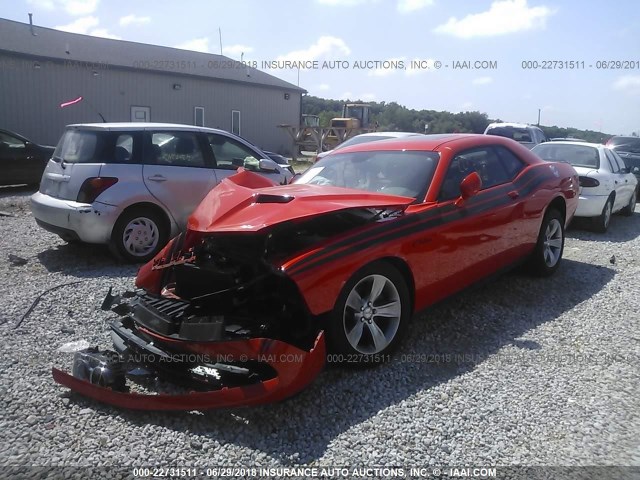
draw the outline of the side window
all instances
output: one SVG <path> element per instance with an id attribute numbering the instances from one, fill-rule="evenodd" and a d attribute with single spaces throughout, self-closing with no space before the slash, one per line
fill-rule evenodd
<path id="1" fill-rule="evenodd" d="M 607 156 L 611 156 L 612 162 L 613 163 L 615 162 L 618 166 L 619 173 L 624 173 L 625 168 L 626 170 L 626 165 L 623 159 L 614 151 L 605 148 L 605 152 Z"/>
<path id="2" fill-rule="evenodd" d="M 13 148 L 25 148 L 25 143 L 17 138 L 3 132 L 0 132 L 0 146 L 4 147 Z"/>
<path id="3" fill-rule="evenodd" d="M 499 146 L 495 146 L 494 148 L 507 174 L 508 179 L 511 180 L 523 169 L 525 165 L 518 157 L 505 147 Z"/>
<path id="4" fill-rule="evenodd" d="M 129 134 L 122 134 L 117 137 L 115 142 L 114 159 L 114 163 L 128 163 L 132 160 L 133 156 L 133 136 Z"/>
<path id="5" fill-rule="evenodd" d="M 210 134 L 208 140 L 210 145 L 218 168 L 235 170 L 239 167 L 244 167 L 250 170 L 258 170 L 259 159 L 256 153 L 244 145 L 231 138 L 222 135 Z"/>
<path id="6" fill-rule="evenodd" d="M 172 166 L 193 167 L 207 167 L 195 133 L 187 132 L 153 132 L 151 138 L 151 150 L 147 156 L 147 161 L 152 164 Z"/>
<path id="7" fill-rule="evenodd" d="M 460 197 L 460 183 L 466 176 L 475 171 L 480 177 L 482 181 L 482 190 L 510 181 L 510 176 L 492 147 L 485 147 L 464 152 L 455 156 L 452 160 L 442 186 L 439 197 L 439 201 L 451 200 Z"/>
<path id="8" fill-rule="evenodd" d="M 620 168 L 616 160 L 608 149 L 605 148 L 604 151 L 610 166 L 612 172 L 615 173 L 621 173 Z"/>

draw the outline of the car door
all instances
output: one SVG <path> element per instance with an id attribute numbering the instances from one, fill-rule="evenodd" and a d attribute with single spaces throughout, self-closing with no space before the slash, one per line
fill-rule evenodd
<path id="1" fill-rule="evenodd" d="M 170 130 L 146 130 L 144 143 L 145 159 L 143 169 L 143 181 L 150 193 L 165 206 L 172 216 L 180 229 L 184 229 L 189 216 L 210 190 L 216 185 L 217 181 L 210 156 L 203 147 L 204 138 L 197 132 Z"/>
<path id="2" fill-rule="evenodd" d="M 259 160 L 265 157 L 249 146 L 236 139 L 221 133 L 211 133 L 207 135 L 207 142 L 210 148 L 215 162 L 216 174 L 218 181 L 236 173 L 239 167 L 258 173 L 270 179 L 279 184 L 285 183 L 286 179 L 281 172 L 276 172 L 264 171 L 259 168 Z"/>
<path id="3" fill-rule="evenodd" d="M 430 257 L 429 276 L 441 283 L 442 291 L 456 291 L 499 269 L 515 260 L 517 253 L 518 229 L 522 220 L 522 200 L 515 185 L 511 181 L 524 166 L 512 153 L 512 160 L 517 163 L 507 169 L 501 156 L 509 155 L 490 145 L 461 152 L 453 156 L 441 186 L 438 200 L 443 212 L 443 224 L 437 231 L 433 244 L 438 246 Z M 458 205 L 454 203 L 460 196 L 460 182 L 474 170 L 481 177 L 483 185 L 478 194 Z"/>
<path id="4" fill-rule="evenodd" d="M 33 156 L 29 156 L 26 142 L 6 132 L 0 132 L 0 165 L 2 176 L 2 183 L 7 185 L 25 183 L 34 183 L 33 176 L 31 171 L 35 166 L 33 160 Z"/>
<path id="5" fill-rule="evenodd" d="M 613 210 L 615 212 L 623 208 L 628 204 L 633 191 L 634 185 L 627 176 L 626 169 L 623 161 L 619 163 L 612 153 L 607 147 L 604 151 L 612 172 L 614 180 L 614 188 L 616 193 Z"/>

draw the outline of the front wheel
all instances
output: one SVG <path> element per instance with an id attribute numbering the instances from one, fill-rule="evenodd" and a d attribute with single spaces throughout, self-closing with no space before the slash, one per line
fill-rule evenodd
<path id="1" fill-rule="evenodd" d="M 161 216 L 149 208 L 134 208 L 121 215 L 114 227 L 110 246 L 112 251 L 118 256 L 131 263 L 147 262 L 155 256 L 166 243 L 168 239 L 168 232 Z"/>
<path id="2" fill-rule="evenodd" d="M 562 258 L 565 238 L 564 225 L 564 220 L 560 212 L 554 208 L 545 213 L 535 248 L 529 260 L 529 266 L 531 271 L 538 276 L 548 276 L 554 273 L 558 268 Z"/>
<path id="3" fill-rule="evenodd" d="M 337 301 L 327 326 L 327 336 L 329 351 L 335 354 L 338 363 L 353 364 L 374 364 L 386 361 L 398 345 L 405 333 L 411 316 L 410 296 L 405 279 L 392 265 L 384 261 L 379 261 L 366 266 L 355 274 L 344 287 Z"/>

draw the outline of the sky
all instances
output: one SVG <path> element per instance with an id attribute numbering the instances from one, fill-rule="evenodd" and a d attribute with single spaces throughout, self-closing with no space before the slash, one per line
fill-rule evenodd
<path id="1" fill-rule="evenodd" d="M 27 23 L 30 11 L 36 25 L 70 32 L 220 54 L 242 61 L 307 90 L 310 95 L 333 99 L 395 102 L 413 109 L 484 112 L 491 118 L 535 124 L 540 114 L 540 124 L 596 130 L 624 136 L 640 130 L 640 9 L 636 0 L 603 1 L 547 0 L 255 0 L 214 1 L 186 0 L 182 2 L 159 0 L 0 0 L 0 17 Z"/>

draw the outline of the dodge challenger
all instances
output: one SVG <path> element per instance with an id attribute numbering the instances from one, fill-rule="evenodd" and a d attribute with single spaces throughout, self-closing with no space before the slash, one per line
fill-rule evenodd
<path id="1" fill-rule="evenodd" d="M 110 328 L 114 350 L 87 349 L 76 353 L 71 374 L 54 367 L 54 381 L 96 400 L 124 408 L 159 410 L 193 410 L 261 404 L 290 397 L 310 384 L 323 369 L 328 353 L 345 363 L 376 364 L 390 360 L 406 333 L 413 314 L 487 277 L 522 264 L 534 274 L 547 277 L 561 265 L 566 228 L 576 211 L 579 191 L 578 176 L 570 164 L 543 161 L 517 142 L 502 137 L 466 134 L 449 134 L 412 137 L 355 145 L 325 157 L 288 185 L 274 185 L 270 180 L 243 169 L 215 186 L 190 217 L 186 231 L 172 240 L 153 260 L 141 267 L 135 282 L 137 289 L 120 295 L 108 294 L 102 307 L 114 311 Z M 172 388 L 150 389 L 148 379 Z"/>

